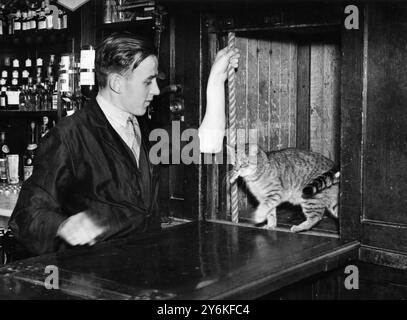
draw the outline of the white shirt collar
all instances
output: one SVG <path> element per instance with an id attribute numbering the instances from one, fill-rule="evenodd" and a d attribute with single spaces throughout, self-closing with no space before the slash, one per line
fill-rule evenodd
<path id="1" fill-rule="evenodd" d="M 133 116 L 132 115 L 132 114 L 128 112 L 122 110 L 117 107 L 106 99 L 100 95 L 98 94 L 96 98 L 96 100 L 100 107 L 102 111 L 105 115 L 109 122 L 115 127 L 115 125 L 119 125 L 123 127 L 126 127 L 128 118 Z"/>

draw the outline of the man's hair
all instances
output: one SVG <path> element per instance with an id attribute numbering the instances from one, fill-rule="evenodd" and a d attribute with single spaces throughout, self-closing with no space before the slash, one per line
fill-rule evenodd
<path id="1" fill-rule="evenodd" d="M 137 36 L 129 32 L 123 32 L 119 33 L 114 33 L 105 39 L 96 49 L 95 66 L 95 70 L 98 84 L 100 89 L 106 87 L 108 74 L 115 73 L 124 75 L 128 72 L 137 68 L 142 61 L 149 56 L 153 55 L 157 56 L 157 50 L 151 41 L 143 37 Z"/>

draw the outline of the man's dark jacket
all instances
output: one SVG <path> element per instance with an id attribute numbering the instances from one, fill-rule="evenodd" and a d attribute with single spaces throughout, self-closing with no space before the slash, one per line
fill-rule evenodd
<path id="1" fill-rule="evenodd" d="M 33 175 L 23 184 L 17 204 L 11 216 L 9 224 L 20 245 L 34 255 L 57 251 L 68 245 L 56 235 L 59 225 L 70 216 L 86 209 L 98 225 L 105 227 L 107 231 L 97 238 L 98 241 L 124 236 L 134 232 L 144 232 L 161 228 L 158 207 L 158 167 L 152 165 L 148 160 L 148 131 L 143 121 L 139 119 L 143 139 L 138 167 L 132 152 L 109 123 L 95 100 L 86 107 L 72 116 L 63 119 L 48 134 L 40 144 L 34 163 Z"/>

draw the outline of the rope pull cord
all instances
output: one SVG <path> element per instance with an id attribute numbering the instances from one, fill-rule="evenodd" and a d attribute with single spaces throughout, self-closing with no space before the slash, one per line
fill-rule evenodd
<path id="1" fill-rule="evenodd" d="M 228 143 L 231 147 L 235 149 L 236 145 L 236 90 L 235 71 L 233 67 L 229 63 L 228 70 L 228 100 L 229 124 L 229 128 Z M 231 219 L 233 223 L 239 223 L 238 192 L 237 181 L 235 181 L 230 183 Z M 235 47 L 235 32 L 228 32 L 228 49 L 232 51 Z"/>

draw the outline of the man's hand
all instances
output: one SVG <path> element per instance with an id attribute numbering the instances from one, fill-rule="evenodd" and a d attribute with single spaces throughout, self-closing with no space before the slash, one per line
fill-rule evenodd
<path id="1" fill-rule="evenodd" d="M 238 68 L 238 64 L 240 55 L 239 50 L 236 48 L 230 51 L 227 46 L 217 53 L 216 57 L 211 69 L 209 78 L 213 80 L 218 79 L 223 82 L 226 80 L 228 67 L 230 64 L 234 68 Z"/>
<path id="2" fill-rule="evenodd" d="M 86 212 L 87 211 L 82 211 L 70 217 L 61 224 L 57 231 L 57 235 L 63 239 L 69 244 L 73 246 L 86 244 L 93 245 L 96 241 L 95 242 L 96 237 L 103 233 L 104 229 L 95 224 L 95 223 Z"/>

